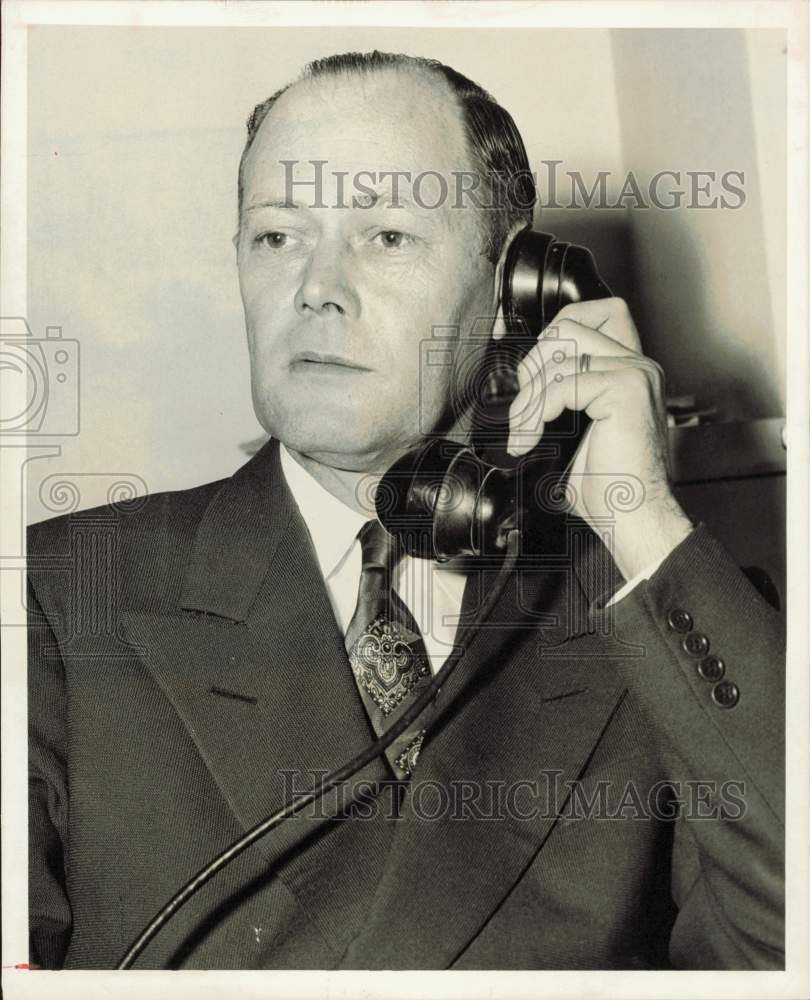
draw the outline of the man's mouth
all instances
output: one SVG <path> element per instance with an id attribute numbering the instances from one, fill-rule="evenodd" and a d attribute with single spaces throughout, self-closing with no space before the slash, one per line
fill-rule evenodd
<path id="1" fill-rule="evenodd" d="M 343 369 L 347 371 L 366 372 L 372 370 L 367 367 L 351 359 L 339 355 L 310 351 L 302 351 L 295 354 L 289 364 L 291 370 L 322 369 Z"/>

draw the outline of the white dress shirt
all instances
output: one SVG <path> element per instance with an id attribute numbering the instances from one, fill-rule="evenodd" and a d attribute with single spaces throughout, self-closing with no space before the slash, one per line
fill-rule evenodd
<path id="1" fill-rule="evenodd" d="M 282 444 L 280 448 L 281 466 L 285 479 L 308 529 L 337 623 L 344 635 L 355 611 L 362 567 L 361 547 L 357 535 L 369 518 L 357 512 L 335 497 L 298 463 Z M 397 565 L 393 585 L 398 594 L 410 610 L 422 634 L 433 674 L 439 670 L 452 649 L 459 619 L 467 574 L 443 564 L 405 555 Z M 625 583 L 607 603 L 613 604 L 628 594 L 641 580 L 646 579 L 658 568 L 659 561 Z"/>
<path id="2" fill-rule="evenodd" d="M 283 473 L 308 529 L 337 623 L 344 635 L 355 611 L 362 567 L 361 547 L 356 535 L 369 518 L 357 512 L 332 495 L 294 459 L 282 444 L 280 450 Z M 441 564 L 404 555 L 395 569 L 394 588 L 411 612 L 422 634 L 432 671 L 437 673 L 452 649 L 460 614 L 466 575 Z"/>

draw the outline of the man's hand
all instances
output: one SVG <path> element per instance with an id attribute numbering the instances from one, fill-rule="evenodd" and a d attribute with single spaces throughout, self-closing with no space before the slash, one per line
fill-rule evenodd
<path id="1" fill-rule="evenodd" d="M 564 306 L 517 369 L 520 389 L 511 407 L 509 452 L 521 456 L 534 448 L 542 436 L 545 424 L 557 418 L 565 408 L 584 411 L 593 420 L 574 458 L 569 475 L 573 512 L 586 520 L 603 537 L 626 580 L 668 555 L 690 532 L 692 525 L 670 491 L 668 472 L 668 447 L 662 368 L 641 353 L 639 336 L 624 300 L 613 298 Z M 584 354 L 589 356 L 588 370 L 582 371 Z"/>

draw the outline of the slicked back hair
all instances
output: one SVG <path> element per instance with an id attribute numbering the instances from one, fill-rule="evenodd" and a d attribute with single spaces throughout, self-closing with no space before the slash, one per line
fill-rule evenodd
<path id="1" fill-rule="evenodd" d="M 247 156 L 260 127 L 277 100 L 296 82 L 331 76 L 365 75 L 388 69 L 404 69 L 418 71 L 444 79 L 458 103 L 464 133 L 472 162 L 470 167 L 480 175 L 479 201 L 484 205 L 478 209 L 485 218 L 482 228 L 485 235 L 484 253 L 491 262 L 496 262 L 509 232 L 513 226 L 531 224 L 537 193 L 523 141 L 511 115 L 484 89 L 454 69 L 436 60 L 374 50 L 366 53 L 353 52 L 334 55 L 312 61 L 305 66 L 298 79 L 286 85 L 255 107 L 247 122 L 247 140 L 240 160 L 238 182 L 238 202 L 240 219 L 244 192 L 244 167 Z"/>

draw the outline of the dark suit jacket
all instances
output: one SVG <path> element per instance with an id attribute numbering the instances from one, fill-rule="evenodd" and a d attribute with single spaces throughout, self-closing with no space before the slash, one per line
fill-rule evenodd
<path id="1" fill-rule="evenodd" d="M 599 610 L 611 560 L 590 531 L 567 529 L 539 561 L 526 558 L 436 702 L 416 775 L 409 787 L 390 785 L 384 760 L 367 766 L 356 804 L 330 796 L 319 815 L 308 811 L 244 854 L 200 891 L 144 953 L 138 966 L 198 968 L 780 968 L 783 964 L 783 651 L 780 620 L 702 526 L 612 612 Z M 177 887 L 241 833 L 373 740 L 304 525 L 280 473 L 277 446 L 270 444 L 229 480 L 64 517 L 33 526 L 30 535 L 31 962 L 49 967 L 108 968 Z M 687 611 L 740 691 L 735 707 L 721 708 L 671 620 L 688 626 Z M 471 612 L 494 578 L 488 570 L 468 583 L 464 607 Z"/>

